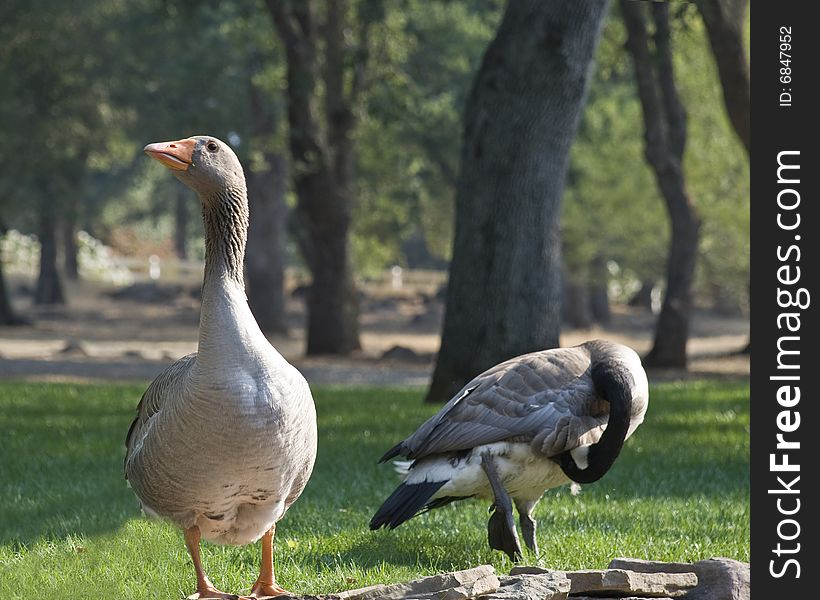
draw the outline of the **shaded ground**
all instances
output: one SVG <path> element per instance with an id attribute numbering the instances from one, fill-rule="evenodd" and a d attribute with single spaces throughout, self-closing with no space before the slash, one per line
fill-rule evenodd
<path id="1" fill-rule="evenodd" d="M 199 309 L 196 285 L 147 287 L 119 298 L 112 297 L 113 290 L 85 283 L 69 286 L 69 306 L 34 310 L 24 295 L 15 298 L 15 305 L 24 313 L 34 317 L 34 325 L 0 329 L 0 378 L 51 380 L 150 380 L 175 359 L 196 350 Z M 288 336 L 271 336 L 271 343 L 313 383 L 426 385 L 432 369 L 434 353 L 438 350 L 442 306 L 429 285 L 394 291 L 384 287 L 369 286 L 362 307 L 362 352 L 350 358 L 304 357 L 303 302 L 292 297 L 287 305 L 292 328 Z M 698 376 L 744 377 L 749 375 L 749 357 L 733 354 L 746 344 L 749 328 L 748 318 L 728 317 L 700 311 L 695 315 L 689 349 L 691 360 L 690 373 Z M 626 343 L 642 354 L 650 350 L 655 316 L 643 311 L 615 306 L 611 325 L 585 330 L 564 331 L 560 343 L 567 347 L 598 336 Z M 649 374 L 654 379 L 675 379 L 688 374 L 671 370 Z M 398 345 L 401 349 L 384 354 Z"/>

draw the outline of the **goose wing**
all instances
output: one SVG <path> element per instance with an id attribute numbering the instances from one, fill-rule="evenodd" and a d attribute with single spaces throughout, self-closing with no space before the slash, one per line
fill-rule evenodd
<path id="1" fill-rule="evenodd" d="M 185 376 L 190 370 L 195 361 L 197 353 L 192 353 L 176 361 L 158 375 L 145 391 L 136 409 L 137 414 L 128 431 L 125 442 L 126 454 L 123 464 L 127 464 L 135 449 L 140 446 L 147 428 L 151 421 L 152 417 L 161 411 L 172 389 L 180 386 Z"/>
<path id="2" fill-rule="evenodd" d="M 501 363 L 473 379 L 435 415 L 419 427 L 416 432 L 386 453 L 382 462 L 400 454 L 416 460 L 433 454 L 467 450 L 480 445 L 504 441 L 536 442 L 546 456 L 554 456 L 576 447 L 597 442 L 607 421 L 609 405 L 596 391 L 590 372 L 591 360 L 589 352 L 583 345 L 571 348 L 553 349 L 525 355 Z"/>

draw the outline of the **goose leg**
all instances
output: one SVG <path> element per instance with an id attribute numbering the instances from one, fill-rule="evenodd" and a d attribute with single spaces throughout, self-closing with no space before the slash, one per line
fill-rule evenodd
<path id="1" fill-rule="evenodd" d="M 494 498 L 493 504 L 490 508 L 492 514 L 488 522 L 488 542 L 492 548 L 503 551 L 516 563 L 522 556 L 520 544 L 513 520 L 512 503 L 509 495 L 502 485 L 491 456 L 487 451 L 482 456 L 482 467 L 490 483 Z"/>
<path id="2" fill-rule="evenodd" d="M 188 597 L 189 600 L 220 599 L 239 600 L 239 596 L 222 592 L 215 588 L 205 573 L 202 566 L 200 554 L 200 529 L 196 525 L 185 530 L 184 537 L 187 548 L 191 556 L 196 573 L 197 579 L 197 591 Z"/>
<path id="3" fill-rule="evenodd" d="M 276 584 L 273 567 L 272 543 L 275 532 L 275 524 L 271 529 L 262 536 L 262 556 L 259 576 L 252 589 L 250 595 L 251 598 L 267 598 L 285 595 L 289 595 L 289 592 Z"/>
<path id="4" fill-rule="evenodd" d="M 516 505 L 519 515 L 519 520 L 525 545 L 536 554 L 538 553 L 538 547 L 535 535 L 536 531 L 537 522 L 532 516 L 532 512 L 538 500 L 534 501 L 516 501 Z"/>

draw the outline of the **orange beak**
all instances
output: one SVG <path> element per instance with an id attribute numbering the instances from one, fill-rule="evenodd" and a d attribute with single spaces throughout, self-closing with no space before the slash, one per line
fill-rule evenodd
<path id="1" fill-rule="evenodd" d="M 151 143 L 144 148 L 144 152 L 149 156 L 157 160 L 172 170 L 187 170 L 192 163 L 192 156 L 196 146 L 196 140 L 191 138 L 169 142 Z"/>

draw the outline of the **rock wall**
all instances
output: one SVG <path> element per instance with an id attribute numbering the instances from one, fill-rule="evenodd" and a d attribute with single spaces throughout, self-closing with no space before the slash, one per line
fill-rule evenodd
<path id="1" fill-rule="evenodd" d="M 498 575 L 490 564 L 469 569 L 427 577 L 403 583 L 373 586 L 320 597 L 306 596 L 300 600 L 609 600 L 681 599 L 686 600 L 750 600 L 750 581 L 749 564 L 725 558 L 714 558 L 694 563 L 670 563 L 627 558 L 615 558 L 605 570 L 562 571 L 530 566 L 513 567 L 509 575 Z"/>

